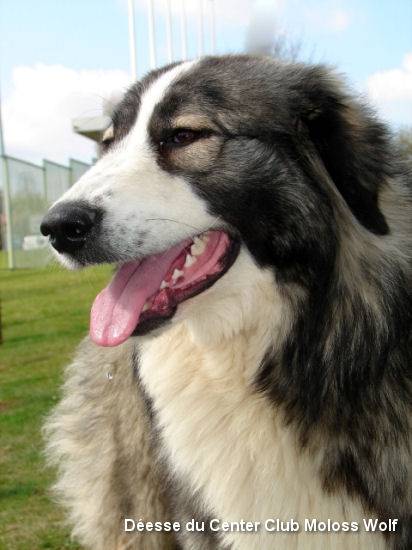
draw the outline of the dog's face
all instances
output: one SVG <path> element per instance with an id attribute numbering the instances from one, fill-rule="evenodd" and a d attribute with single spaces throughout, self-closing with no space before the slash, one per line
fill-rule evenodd
<path id="1" fill-rule="evenodd" d="M 48 234 L 62 261 L 74 267 L 103 262 L 115 262 L 121 266 L 110 286 L 97 299 L 92 310 L 92 336 L 101 345 L 117 345 L 139 328 L 149 328 L 172 316 L 180 303 L 202 292 L 218 281 L 236 261 L 242 247 L 261 266 L 271 266 L 279 279 L 308 284 L 331 266 L 336 245 L 336 195 L 353 218 L 353 222 L 377 234 L 384 234 L 388 229 L 377 205 L 378 185 L 372 164 L 378 161 L 368 148 L 381 128 L 350 105 L 332 77 L 322 69 L 280 64 L 271 59 L 238 56 L 213 58 L 179 64 L 151 73 L 141 82 L 132 86 L 114 112 L 112 123 L 103 137 L 101 158 L 52 208 L 43 222 L 42 232 Z"/>

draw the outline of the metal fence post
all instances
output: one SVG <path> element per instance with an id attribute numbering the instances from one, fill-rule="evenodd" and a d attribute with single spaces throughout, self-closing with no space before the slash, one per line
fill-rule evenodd
<path id="1" fill-rule="evenodd" d="M 4 210 L 6 221 L 6 242 L 8 262 L 8 267 L 12 270 L 15 266 L 14 251 L 13 247 L 12 230 L 11 207 L 9 176 L 8 168 L 7 157 L 1 156 L 1 165 L 2 182 L 4 206 Z"/>

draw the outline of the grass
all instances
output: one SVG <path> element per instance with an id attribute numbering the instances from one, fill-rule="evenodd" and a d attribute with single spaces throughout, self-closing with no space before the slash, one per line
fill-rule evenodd
<path id="1" fill-rule="evenodd" d="M 0 250 L 0 270 L 7 268 L 8 263 L 6 251 L 2 250 Z"/>
<path id="2" fill-rule="evenodd" d="M 97 292 L 105 285 L 110 273 L 109 267 L 89 269 L 83 272 L 68 272 L 54 266 L 49 268 L 11 271 L 0 269 L 0 290 L 3 331 L 3 342 L 0 346 L 0 431 L 1 435 L 0 456 L 0 550 L 45 549 L 78 549 L 77 545 L 70 541 L 68 531 L 63 525 L 62 513 L 49 498 L 48 492 L 54 473 L 45 467 L 42 454 L 43 444 L 40 431 L 45 416 L 58 398 L 63 366 L 69 361 L 77 344 L 87 331 L 90 305 Z"/>

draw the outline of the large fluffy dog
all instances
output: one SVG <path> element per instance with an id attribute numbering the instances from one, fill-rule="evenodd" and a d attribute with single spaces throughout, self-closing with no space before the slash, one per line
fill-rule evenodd
<path id="1" fill-rule="evenodd" d="M 162 548 L 175 543 L 185 549 L 393 548 L 406 550 L 412 547 L 412 457 L 411 284 L 412 230 L 410 177 L 394 151 L 386 131 L 367 108 L 353 99 L 335 76 L 323 67 L 280 63 L 265 57 L 210 57 L 158 69 L 130 88 L 113 114 L 113 126 L 105 133 L 102 158 L 52 207 L 41 226 L 64 263 L 73 267 L 112 261 L 120 266 L 109 286 L 94 301 L 91 317 L 91 341 L 84 342 L 68 372 L 63 399 L 48 421 L 49 453 L 61 465 L 57 489 L 70 511 L 75 534 L 88 548 Z M 138 531 L 138 521 L 179 521 L 182 529 L 176 533 Z M 191 518 L 205 522 L 205 530 L 193 533 L 184 527 Z M 137 530 L 125 534 L 123 518 L 134 518 Z M 380 518 L 375 532 L 368 530 L 362 519 Z M 301 529 L 292 533 L 293 523 L 276 526 L 275 519 L 296 521 Z M 334 523 L 315 531 L 313 519 Z M 250 529 L 242 527 L 241 520 L 255 522 Z"/>

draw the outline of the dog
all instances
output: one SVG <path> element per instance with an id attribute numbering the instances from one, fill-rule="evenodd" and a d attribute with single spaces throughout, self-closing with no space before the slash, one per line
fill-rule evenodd
<path id="1" fill-rule="evenodd" d="M 111 124 L 103 137 L 101 159 L 47 212 L 41 227 L 63 264 L 72 268 L 107 262 L 119 266 L 110 284 L 97 296 L 91 309 L 90 334 L 67 371 L 62 400 L 47 421 L 48 454 L 60 470 L 56 490 L 67 509 L 78 541 L 89 548 L 275 549 L 345 548 L 406 550 L 412 548 L 412 396 L 411 323 L 412 195 L 410 167 L 400 159 L 389 133 L 367 105 L 353 96 L 341 78 L 325 66 L 282 62 L 266 56 L 241 55 L 208 57 L 170 65 L 154 71 L 130 87 L 114 111 Z"/>

